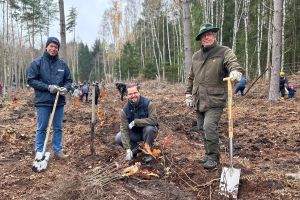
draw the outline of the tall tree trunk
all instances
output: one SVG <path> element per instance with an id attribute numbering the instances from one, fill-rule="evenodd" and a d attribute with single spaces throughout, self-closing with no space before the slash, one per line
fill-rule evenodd
<path id="1" fill-rule="evenodd" d="M 167 30 L 167 38 L 168 52 L 168 57 L 170 66 L 172 66 L 171 53 L 170 40 L 169 25 L 169 20 L 168 19 L 170 18 L 167 17 L 167 22 L 166 26 Z"/>
<path id="2" fill-rule="evenodd" d="M 185 77 L 187 77 L 192 65 L 192 57 L 191 38 L 191 26 L 190 7 L 190 0 L 184 0 L 182 1 L 183 13 L 182 17 L 183 23 L 183 31 L 184 47 L 184 51 L 185 59 L 184 57 L 185 73 Z"/>
<path id="3" fill-rule="evenodd" d="M 157 80 L 160 81 L 160 70 L 157 57 L 156 55 L 155 46 L 155 40 L 154 42 L 155 38 L 154 29 L 154 25 L 151 24 L 153 23 L 151 19 L 149 20 L 151 20 L 150 22 L 151 26 L 150 24 L 152 39 L 151 37 L 152 43 L 152 45 L 153 53 L 156 65 L 157 73 Z"/>
<path id="4" fill-rule="evenodd" d="M 208 21 L 207 5 L 207 0 L 202 0 L 202 4 L 203 10 L 204 11 L 203 14 L 203 18 L 205 23 L 209 22 Z"/>
<path id="5" fill-rule="evenodd" d="M 60 58 L 64 60 L 67 64 L 67 56 L 66 39 L 66 26 L 65 22 L 64 5 L 64 0 L 59 0 L 59 5 L 60 21 L 60 34 L 61 38 L 60 53 Z"/>
<path id="6" fill-rule="evenodd" d="M 162 17 L 163 24 L 162 27 L 163 25 L 162 30 L 163 30 L 162 33 L 162 60 L 163 58 L 162 62 L 163 66 L 165 66 L 166 60 L 165 45 L 165 18 L 163 15 Z"/>
<path id="7" fill-rule="evenodd" d="M 157 47 L 159 57 L 158 61 L 158 65 L 160 66 L 159 64 L 162 60 L 162 54 L 159 43 L 159 39 L 156 33 L 156 29 L 155 24 L 153 20 L 151 20 L 151 24 L 153 32 L 154 37 Z M 165 69 L 163 64 L 162 66 L 163 80 L 165 80 Z"/>
<path id="8" fill-rule="evenodd" d="M 248 46 L 248 32 L 249 16 L 249 10 L 250 0 L 245 0 L 244 5 L 244 23 L 245 39 L 245 65 L 246 77 L 249 78 L 249 68 L 248 63 L 249 63 Z"/>
<path id="9" fill-rule="evenodd" d="M 144 29 L 145 31 L 144 25 L 145 27 L 145 21 L 143 24 L 143 28 L 140 32 L 140 36 L 141 40 L 140 45 L 141 58 L 142 68 L 144 72 L 145 66 L 145 56 L 143 52 L 144 52 L 143 45 L 144 41 L 143 43 L 144 39 L 143 41 L 143 34 L 145 34 L 145 33 Z"/>
<path id="10" fill-rule="evenodd" d="M 234 23 L 233 32 L 232 45 L 232 49 L 234 53 L 236 49 L 236 37 L 238 29 L 238 0 L 233 1 L 235 2 L 234 13 Z"/>
<path id="11" fill-rule="evenodd" d="M 272 9 L 269 9 L 268 24 L 268 28 L 267 45 L 267 56 L 266 67 L 271 67 L 270 56 L 271 58 L 272 44 L 272 18 L 273 20 L 272 13 Z M 270 79 L 270 69 L 268 69 L 268 72 L 266 74 L 265 79 L 268 80 Z M 272 7 L 272 3 L 271 1 L 269 7 Z"/>
<path id="12" fill-rule="evenodd" d="M 261 65 L 260 61 L 261 57 L 261 51 L 262 35 L 262 19 L 264 16 L 263 17 L 263 12 L 261 10 L 261 5 L 259 2 L 257 9 L 257 68 L 258 76 L 260 76 L 261 72 Z"/>
<path id="13" fill-rule="evenodd" d="M 223 30 L 224 16 L 224 0 L 221 0 L 222 3 L 221 18 L 220 33 L 219 34 L 220 38 L 220 42 L 219 42 L 221 46 L 223 43 Z"/>
<path id="14" fill-rule="evenodd" d="M 286 0 L 283 0 L 283 9 L 282 14 L 283 12 L 282 32 L 282 44 L 281 57 L 282 55 L 281 60 L 281 71 L 285 70 L 284 69 L 284 67 L 285 61 L 284 63 L 285 55 L 285 39 L 284 41 L 285 35 L 285 29 L 286 13 Z"/>
<path id="15" fill-rule="evenodd" d="M 178 53 L 179 51 L 178 56 L 178 65 L 181 66 L 182 77 L 182 81 L 180 82 L 184 82 L 185 80 L 185 75 L 183 63 L 183 59 L 181 55 L 183 55 L 183 52 L 182 51 L 184 47 L 183 48 L 182 39 L 183 41 L 182 36 L 182 31 L 179 31 L 179 50 Z M 182 30 L 181 23 L 178 22 L 178 24 L 179 30 Z"/>
<path id="16" fill-rule="evenodd" d="M 281 60 L 282 37 L 282 20 L 283 0 L 277 0 L 273 2 L 275 3 L 274 4 L 273 31 L 272 60 L 271 79 L 270 83 L 269 100 L 273 101 L 277 101 L 279 98 L 279 75 Z"/>

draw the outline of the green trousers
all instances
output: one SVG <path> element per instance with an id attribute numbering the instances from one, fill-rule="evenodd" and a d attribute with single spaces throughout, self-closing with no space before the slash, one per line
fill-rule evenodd
<path id="1" fill-rule="evenodd" d="M 208 158 L 217 162 L 219 162 L 220 156 L 220 146 L 219 141 L 218 124 L 222 114 L 223 110 L 223 108 L 212 108 L 205 112 L 196 111 L 197 121 L 197 127 L 199 131 L 202 135 L 203 141 L 204 143 L 205 153 Z"/>

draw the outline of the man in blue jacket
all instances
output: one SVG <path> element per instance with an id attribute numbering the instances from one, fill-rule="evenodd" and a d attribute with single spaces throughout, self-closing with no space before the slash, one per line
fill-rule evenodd
<path id="1" fill-rule="evenodd" d="M 62 125 L 64 114 L 65 96 L 71 88 L 72 79 L 71 76 L 70 71 L 66 63 L 61 59 L 59 59 L 58 54 L 60 43 L 56 37 L 49 37 L 46 43 L 46 49 L 43 55 L 35 59 L 29 66 L 28 71 L 27 82 L 35 90 L 35 101 L 34 99 L 37 115 L 37 122 L 35 146 L 36 155 L 35 159 L 42 160 L 42 152 L 46 134 L 46 130 L 57 92 L 61 93 L 60 94 L 57 104 L 52 126 L 52 147 L 55 159 L 63 160 L 68 156 L 63 153 L 62 138 Z"/>
<path id="2" fill-rule="evenodd" d="M 246 76 L 242 76 L 241 80 L 239 82 L 236 86 L 235 88 L 234 95 L 236 95 L 240 90 L 241 96 L 244 96 L 244 90 L 246 86 L 247 81 L 245 77 Z"/>

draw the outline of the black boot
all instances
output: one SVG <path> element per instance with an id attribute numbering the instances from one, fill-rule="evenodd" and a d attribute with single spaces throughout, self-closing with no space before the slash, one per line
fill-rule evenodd
<path id="1" fill-rule="evenodd" d="M 219 163 L 213 160 L 209 159 L 203 164 L 203 167 L 206 169 L 213 169 L 217 167 L 218 164 Z"/>

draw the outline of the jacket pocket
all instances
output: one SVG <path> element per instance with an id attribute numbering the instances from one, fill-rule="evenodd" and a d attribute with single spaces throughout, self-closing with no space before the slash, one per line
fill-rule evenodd
<path id="1" fill-rule="evenodd" d="M 207 90 L 208 98 L 209 102 L 208 103 L 210 107 L 224 107 L 226 104 L 226 95 L 225 88 L 219 87 L 208 87 Z"/>

